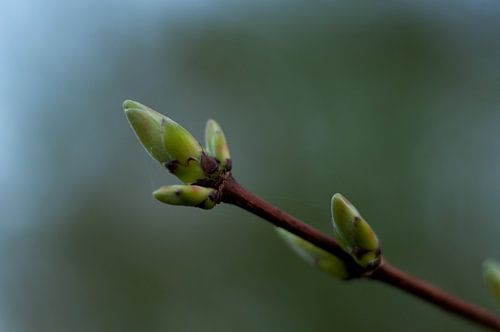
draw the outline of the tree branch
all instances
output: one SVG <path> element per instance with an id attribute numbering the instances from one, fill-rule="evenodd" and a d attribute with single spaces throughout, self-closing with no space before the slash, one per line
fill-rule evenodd
<path id="1" fill-rule="evenodd" d="M 473 304 L 469 303 L 426 282 L 410 275 L 400 270 L 383 259 L 381 264 L 373 270 L 366 271 L 359 266 L 350 255 L 343 250 L 335 240 L 267 202 L 248 191 L 236 182 L 229 173 L 218 187 L 221 201 L 238 206 L 270 222 L 274 225 L 284 229 L 335 255 L 343 261 L 353 278 L 363 278 L 377 280 L 412 294 L 447 311 L 473 322 L 496 331 L 500 331 L 500 317 L 493 314 Z"/>
<path id="2" fill-rule="evenodd" d="M 500 318 L 484 309 L 471 303 L 465 301 L 426 282 L 408 274 L 387 262 L 383 262 L 380 267 L 371 274 L 368 278 L 379 281 L 400 289 L 412 294 L 439 307 L 444 310 L 448 311 L 479 324 L 500 332 Z"/>

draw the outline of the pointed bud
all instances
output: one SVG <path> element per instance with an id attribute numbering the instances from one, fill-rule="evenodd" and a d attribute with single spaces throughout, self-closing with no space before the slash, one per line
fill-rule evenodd
<path id="1" fill-rule="evenodd" d="M 206 125 L 205 135 L 206 145 L 206 149 L 209 155 L 215 158 L 219 162 L 221 170 L 230 170 L 231 166 L 230 154 L 226 138 L 221 128 L 218 123 L 214 120 L 210 119 Z"/>
<path id="2" fill-rule="evenodd" d="M 354 206 L 344 197 L 340 194 L 335 194 L 332 198 L 332 215 L 335 237 L 344 250 L 348 252 L 356 261 L 361 266 L 367 268 L 372 268 L 377 266 L 380 261 L 380 248 L 378 239 L 375 233 L 370 226 L 362 217 Z"/>
<path id="3" fill-rule="evenodd" d="M 491 259 L 486 259 L 483 264 L 483 276 L 486 283 L 498 307 L 500 308 L 500 265 L 495 261 Z"/>
<path id="4" fill-rule="evenodd" d="M 291 233 L 281 228 L 276 228 L 278 233 L 298 255 L 310 264 L 322 271 L 327 273 L 336 278 L 341 279 L 349 279 L 349 274 L 343 262 L 338 258 L 330 253 Z"/>
<path id="5" fill-rule="evenodd" d="M 153 192 L 155 198 L 160 201 L 168 204 L 175 205 L 192 206 L 204 209 L 211 209 L 216 205 L 215 198 L 215 191 L 214 189 L 193 185 L 174 185 L 170 186 L 165 186 L 160 188 Z"/>
<path id="6" fill-rule="evenodd" d="M 127 99 L 123 104 L 124 111 L 131 126 L 145 149 L 152 157 L 162 163 L 169 162 L 170 160 L 163 143 L 163 139 L 161 133 L 161 124 L 163 115 L 139 103 Z"/>
<path id="7" fill-rule="evenodd" d="M 189 159 L 193 159 L 200 160 L 203 151 L 201 146 L 197 140 L 191 135 L 191 133 L 174 121 L 167 117 L 163 117 L 161 126 L 164 145 L 167 152 L 171 160 L 177 160 L 180 164 L 187 165 Z"/>
<path id="8" fill-rule="evenodd" d="M 205 178 L 205 173 L 201 165 L 201 160 L 203 156 L 203 149 L 199 143 L 187 130 L 171 119 L 135 101 L 126 100 L 123 105 L 127 118 L 139 139 L 151 156 L 166 166 L 170 172 L 186 183 L 192 183 Z"/>

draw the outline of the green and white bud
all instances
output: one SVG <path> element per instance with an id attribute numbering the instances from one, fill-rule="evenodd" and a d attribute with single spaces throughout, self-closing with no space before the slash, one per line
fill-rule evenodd
<path id="1" fill-rule="evenodd" d="M 123 105 L 127 118 L 139 139 L 150 155 L 168 168 L 170 172 L 186 183 L 192 183 L 198 180 L 206 178 L 205 173 L 201 164 L 204 154 L 202 147 L 199 143 L 187 130 L 171 119 L 157 112 L 146 106 L 134 101 L 126 100 Z"/>
<path id="2" fill-rule="evenodd" d="M 495 261 L 491 259 L 486 259 L 483 264 L 483 276 L 486 283 L 491 293 L 496 304 L 500 309 L 500 264 Z"/>
<path id="3" fill-rule="evenodd" d="M 332 254 L 289 232 L 281 228 L 276 228 L 278 233 L 298 255 L 304 259 L 308 263 L 322 271 L 327 273 L 332 276 L 339 279 L 348 279 L 350 275 L 342 260 L 341 260 Z"/>
<path id="4" fill-rule="evenodd" d="M 332 198 L 332 218 L 335 237 L 341 247 L 353 257 L 360 266 L 367 268 L 372 268 L 377 266 L 380 261 L 380 247 L 378 239 L 375 233 L 370 226 L 362 217 L 355 207 L 342 195 L 337 193 Z"/>
<path id="5" fill-rule="evenodd" d="M 152 157 L 161 163 L 165 163 L 171 161 L 163 143 L 161 124 L 164 117 L 163 115 L 141 104 L 127 99 L 123 104 L 123 107 L 128 120 L 135 133 L 145 149 Z"/>
<path id="6" fill-rule="evenodd" d="M 215 198 L 215 191 L 214 189 L 193 185 L 172 185 L 170 186 L 164 186 L 153 192 L 153 196 L 158 200 L 165 203 L 173 205 L 193 206 L 205 209 L 211 209 L 216 205 Z"/>
<path id="7" fill-rule="evenodd" d="M 219 168 L 222 170 L 230 170 L 231 164 L 230 154 L 226 138 L 221 128 L 218 123 L 214 120 L 211 119 L 207 121 L 205 133 L 206 149 L 209 155 L 215 158 L 219 163 Z"/>

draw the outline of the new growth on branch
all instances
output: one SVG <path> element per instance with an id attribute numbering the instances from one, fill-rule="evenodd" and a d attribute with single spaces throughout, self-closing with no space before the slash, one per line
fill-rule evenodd
<path id="1" fill-rule="evenodd" d="M 338 279 L 353 279 L 362 278 L 380 281 L 403 290 L 471 321 L 500 332 L 500 317 L 405 273 L 388 263 L 381 255 L 379 239 L 371 227 L 363 218 L 356 208 L 341 194 L 334 194 L 331 200 L 331 208 L 333 231 L 333 238 L 317 230 L 266 202 L 246 190 L 238 184 L 231 174 L 232 163 L 226 138 L 219 124 L 212 119 L 207 122 L 205 133 L 205 148 L 198 142 L 190 132 L 171 119 L 138 102 L 128 100 L 123 103 L 124 111 L 131 126 L 143 146 L 150 155 L 184 183 L 164 186 L 153 192 L 155 198 L 163 203 L 211 209 L 221 202 L 233 204 L 259 216 L 273 224 L 279 234 L 298 255 L 315 267 Z M 483 264 L 483 278 L 500 308 L 500 265 L 490 259 Z"/>

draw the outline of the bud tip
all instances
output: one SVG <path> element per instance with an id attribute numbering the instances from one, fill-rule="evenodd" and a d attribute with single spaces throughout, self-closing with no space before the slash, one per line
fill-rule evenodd
<path id="1" fill-rule="evenodd" d="M 145 107 L 145 106 L 135 101 L 127 99 L 123 102 L 122 106 L 125 112 L 126 111 L 132 109 L 141 109 Z"/>

